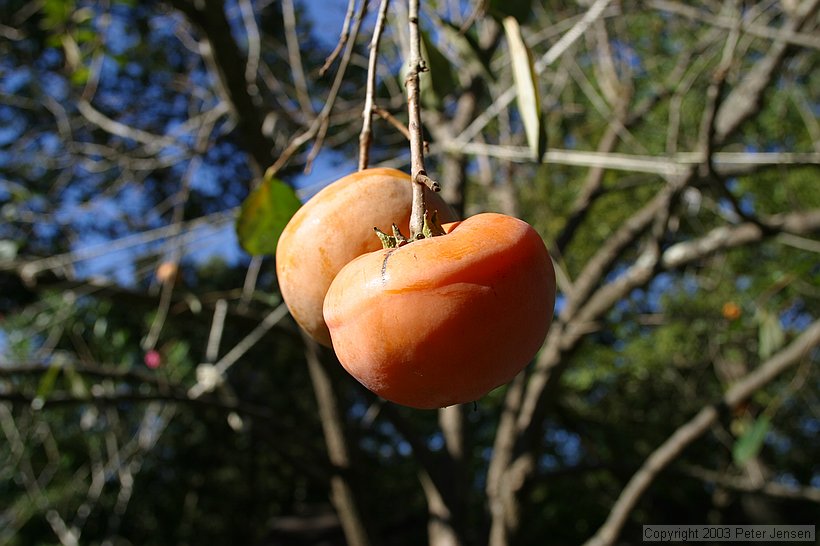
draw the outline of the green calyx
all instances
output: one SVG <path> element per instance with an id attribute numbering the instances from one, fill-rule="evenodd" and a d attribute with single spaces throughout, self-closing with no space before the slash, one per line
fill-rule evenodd
<path id="1" fill-rule="evenodd" d="M 423 228 L 422 232 L 425 238 L 435 237 L 445 235 L 446 233 L 440 223 L 437 216 L 437 210 L 433 210 L 432 213 L 425 211 Z"/>
<path id="2" fill-rule="evenodd" d="M 392 248 L 398 248 L 414 241 L 406 237 L 402 234 L 397 224 L 392 223 L 392 235 L 383 232 L 377 227 L 373 227 L 382 244 L 383 248 L 387 249 Z M 431 214 L 428 210 L 425 214 L 422 233 L 418 235 L 417 239 L 428 238 L 445 235 L 446 233 L 439 222 L 437 216 L 437 211 L 433 210 Z"/>
<path id="3" fill-rule="evenodd" d="M 393 235 L 389 235 L 380 230 L 377 226 L 373 228 L 382 243 L 384 249 L 393 248 L 397 248 L 406 244 L 410 241 L 402 234 L 397 224 L 393 223 L 392 226 Z"/>

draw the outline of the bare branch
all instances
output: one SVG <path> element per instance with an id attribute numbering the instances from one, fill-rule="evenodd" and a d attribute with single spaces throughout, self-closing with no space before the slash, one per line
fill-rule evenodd
<path id="1" fill-rule="evenodd" d="M 427 178 L 424 162 L 424 145 L 421 115 L 420 92 L 420 73 L 427 70 L 425 62 L 421 55 L 421 45 L 419 27 L 419 0 L 409 0 L 408 20 L 409 24 L 410 46 L 408 58 L 408 74 L 405 81 L 407 92 L 408 122 L 408 128 L 410 135 L 411 175 L 413 182 L 413 201 L 409 227 L 411 239 L 417 239 L 422 233 L 426 208 L 423 181 L 423 177 Z"/>
<path id="2" fill-rule="evenodd" d="M 375 88 L 376 83 L 378 52 L 382 33 L 384 29 L 389 0 L 381 0 L 370 46 L 364 108 L 363 109 L 363 124 L 359 139 L 359 158 L 358 167 L 360 171 L 366 169 L 369 163 L 369 154 L 372 137 L 371 127 L 374 108 Z"/>
<path id="3" fill-rule="evenodd" d="M 558 149 L 552 148 L 547 150 L 543 158 L 543 162 L 572 166 L 618 170 L 656 174 L 666 177 L 684 176 L 692 166 L 703 162 L 704 158 L 702 152 L 682 152 L 668 156 L 652 156 L 620 153 Z M 820 153 L 810 152 L 803 153 L 777 152 L 715 152 L 712 157 L 717 172 L 725 175 L 742 173 L 759 167 L 779 165 L 820 165 Z M 463 143 L 453 142 L 435 143 L 430 144 L 430 151 L 434 154 L 448 153 L 452 154 L 486 156 L 524 163 L 531 162 L 531 153 L 526 146 L 502 146 L 472 142 Z"/>
<path id="4" fill-rule="evenodd" d="M 373 106 L 373 112 L 386 121 L 392 126 L 400 132 L 409 142 L 410 138 L 410 134 L 406 126 L 388 111 L 378 106 Z"/>
<path id="5" fill-rule="evenodd" d="M 198 382 L 188 390 L 188 397 L 195 399 L 206 393 L 215 389 L 222 381 L 226 371 L 234 364 L 249 350 L 272 328 L 289 313 L 287 307 L 283 302 L 270 312 L 259 325 L 239 342 L 215 364 L 200 364 L 197 371 Z"/>
<path id="6" fill-rule="evenodd" d="M 370 542 L 360 507 L 349 479 L 349 471 L 351 464 L 351 458 L 343 427 L 343 419 L 338 399 L 333 387 L 333 383 L 320 357 L 318 344 L 302 331 L 302 335 L 305 345 L 305 354 L 318 408 L 329 459 L 335 470 L 331 480 L 331 499 L 340 519 L 349 546 L 367 546 Z"/>
<path id="7" fill-rule="evenodd" d="M 355 6 L 355 0 L 348 0 L 348 4 L 339 39 L 334 49 L 327 58 L 324 64 L 320 69 L 319 74 L 322 75 L 327 71 L 346 45 L 348 38 L 350 26 Z"/>
<path id="8" fill-rule="evenodd" d="M 90 122 L 111 134 L 135 141 L 136 142 L 147 145 L 155 149 L 164 146 L 172 146 L 176 144 L 175 140 L 165 136 L 153 134 L 121 123 L 106 116 L 93 107 L 86 99 L 79 99 L 76 104 L 78 111 Z"/>
<path id="9" fill-rule="evenodd" d="M 258 95 L 257 79 L 259 66 L 261 55 L 261 42 L 259 30 L 255 17 L 252 3 L 248 0 L 239 0 L 238 4 L 241 12 L 244 26 L 248 41 L 248 56 L 245 68 L 245 79 L 248 86 L 249 93 L 254 96 Z"/>
<path id="10" fill-rule="evenodd" d="M 716 228 L 699 238 L 691 241 L 682 242 L 671 246 L 664 251 L 660 259 L 660 266 L 664 269 L 670 269 L 677 268 L 720 251 L 755 242 L 760 240 L 766 235 L 756 223 L 748 222 L 731 227 L 725 226 Z M 791 213 L 773 216 L 766 219 L 766 224 L 772 228 L 791 234 L 809 234 L 820 230 L 820 210 L 813 210 L 806 212 Z"/>
<path id="11" fill-rule="evenodd" d="M 282 0 L 282 8 L 285 31 L 285 35 L 288 54 L 288 59 L 296 91 L 296 96 L 303 113 L 308 119 L 312 117 L 314 113 L 310 98 L 302 64 L 298 37 L 296 31 L 296 21 L 293 0 Z"/>
<path id="12" fill-rule="evenodd" d="M 793 486 L 775 482 L 758 483 L 740 476 L 736 476 L 693 465 L 682 465 L 683 474 L 741 492 L 758 493 L 777 498 L 794 499 L 820 503 L 820 488 L 808 486 Z"/>

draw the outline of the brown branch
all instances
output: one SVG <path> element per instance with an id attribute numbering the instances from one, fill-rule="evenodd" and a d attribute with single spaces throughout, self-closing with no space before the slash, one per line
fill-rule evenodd
<path id="1" fill-rule="evenodd" d="M 329 459 L 335 471 L 330 480 L 331 490 L 331 500 L 338 514 L 347 542 L 350 546 L 366 546 L 370 543 L 363 516 L 350 479 L 351 458 L 343 426 L 343 417 L 332 381 L 320 357 L 318 344 L 302 331 L 309 374 L 312 382 Z"/>
<path id="2" fill-rule="evenodd" d="M 466 405 L 458 405 L 440 409 L 438 413 L 439 424 L 445 443 L 449 468 L 444 476 L 445 480 L 436 482 L 422 475 L 422 483 L 428 502 L 430 545 L 439 545 L 458 546 L 465 543 L 464 534 L 466 530 L 465 525 L 466 500 L 469 487 L 469 479 L 466 470 L 467 465 L 466 454 L 466 412 L 470 411 Z M 439 495 L 439 491 L 444 491 L 446 496 Z"/>
<path id="3" fill-rule="evenodd" d="M 573 286 L 573 292 L 567 295 L 567 304 L 561 318 L 573 316 L 577 310 L 588 300 L 598 284 L 602 274 L 610 269 L 613 264 L 627 247 L 633 244 L 648 228 L 660 210 L 670 205 L 673 195 L 683 185 L 682 181 L 677 184 L 665 186 L 655 197 L 624 222 L 616 232 L 612 234 L 596 253 L 587 263 L 583 270 L 577 277 Z"/>
<path id="4" fill-rule="evenodd" d="M 374 105 L 378 52 L 382 33 L 384 29 L 389 0 L 381 0 L 376 23 L 370 45 L 365 102 L 363 112 L 363 124 L 359 139 L 359 160 L 358 167 L 360 171 L 368 168 L 370 147 L 372 140 L 372 121 Z"/>
<path id="5" fill-rule="evenodd" d="M 423 238 L 422 234 L 426 209 L 423 179 L 427 177 L 424 164 L 424 155 L 420 99 L 420 73 L 427 70 L 427 66 L 421 55 L 421 46 L 419 28 L 419 0 L 409 0 L 409 11 L 408 15 L 410 40 L 410 49 L 408 57 L 408 64 L 409 70 L 406 80 L 408 115 L 408 128 L 410 135 L 411 167 L 411 175 L 413 182 L 413 201 L 409 227 L 411 239 Z"/>
<path id="6" fill-rule="evenodd" d="M 293 0 L 282 0 L 282 9 L 288 59 L 296 93 L 297 100 L 305 116 L 312 117 L 314 111 L 312 107 L 305 77 L 300 53 L 300 49 L 296 29 L 296 21 Z"/>
<path id="7" fill-rule="evenodd" d="M 679 268 L 719 252 L 760 241 L 775 232 L 764 231 L 755 223 L 750 222 L 732 227 L 723 226 L 714 229 L 702 237 L 673 245 L 657 255 L 650 251 L 643 254 L 636 263 L 616 280 L 572 305 L 584 304 L 576 310 L 568 302 L 562 317 L 562 324 L 549 334 L 546 345 L 536 364 L 536 369 L 528 385 L 526 399 L 519 417 L 519 426 L 522 431 L 532 424 L 534 414 L 538 414 L 544 402 L 543 390 L 552 379 L 550 371 L 562 362 L 562 355 L 569 351 L 583 336 L 587 325 L 599 319 L 619 300 L 635 289 L 646 284 L 656 270 L 670 270 Z M 820 230 L 820 209 L 807 212 L 784 214 L 771 217 L 766 221 L 772 228 L 789 233 L 813 233 Z M 576 287 L 583 284 L 580 277 Z"/>
<path id="8" fill-rule="evenodd" d="M 608 546 L 614 544 L 620 531 L 632 510 L 657 476 L 692 443 L 709 430 L 712 424 L 717 421 L 722 407 L 733 408 L 798 363 L 815 347 L 820 344 L 820 320 L 817 320 L 789 345 L 732 386 L 718 402 L 705 407 L 686 423 L 678 429 L 648 457 L 642 466 L 632 477 L 613 506 L 606 521 L 584 546 Z"/>
<path id="9" fill-rule="evenodd" d="M 720 63 L 714 72 L 706 93 L 706 105 L 701 120 L 698 143 L 699 150 L 703 155 L 703 162 L 706 172 L 700 173 L 703 177 L 715 175 L 713 156 L 715 149 L 716 119 L 721 103 L 721 96 L 725 90 L 727 76 L 731 67 L 735 51 L 739 38 L 740 14 L 736 14 L 735 25 L 728 34 Z"/>
<path id="10" fill-rule="evenodd" d="M 355 0 L 349 0 L 339 39 L 334 49 L 325 61 L 319 72 L 320 76 L 324 75 L 341 52 L 347 42 L 349 33 L 350 25 L 354 11 L 355 4 Z"/>
<path id="11" fill-rule="evenodd" d="M 730 489 L 741 492 L 758 493 L 777 498 L 793 499 L 820 503 L 820 488 L 808 486 L 794 486 L 773 482 L 758 483 L 740 476 L 735 476 L 701 467 L 692 465 L 682 465 L 682 472 L 686 475 Z"/>
<path id="12" fill-rule="evenodd" d="M 488 467 L 486 492 L 488 499 L 489 509 L 492 519 L 489 541 L 490 546 L 506 546 L 508 542 L 508 536 L 513 526 L 509 520 L 512 514 L 516 512 L 517 504 L 515 497 L 508 494 L 510 481 L 506 478 L 511 469 L 517 438 L 516 418 L 518 414 L 523 397 L 525 385 L 525 374 L 518 374 L 509 385 L 496 432 L 493 447 L 493 456 Z"/>
<path id="13" fill-rule="evenodd" d="M 661 256 L 659 266 L 666 270 L 678 268 L 718 252 L 759 241 L 770 233 L 762 231 L 756 223 L 748 222 L 733 227 L 723 226 L 712 230 L 700 238 L 675 244 L 666 249 Z M 766 219 L 766 224 L 775 230 L 795 234 L 810 234 L 820 230 L 820 209 L 809 211 L 776 215 Z"/>
<path id="14" fill-rule="evenodd" d="M 399 131 L 409 142 L 410 138 L 410 133 L 407 127 L 399 120 L 388 111 L 378 106 L 374 105 L 373 108 L 373 112 Z"/>
<path id="15" fill-rule="evenodd" d="M 578 167 L 601 167 L 606 169 L 655 174 L 661 175 L 666 178 L 688 176 L 692 165 L 703 163 L 702 153 L 697 152 L 682 152 L 670 155 L 647 155 L 616 153 L 600 153 L 593 151 L 572 150 L 549 148 L 543 158 L 543 162 Z M 725 176 L 736 176 L 750 173 L 765 167 L 781 165 L 807 165 L 814 166 L 820 164 L 820 154 L 813 152 L 796 153 L 782 152 L 714 152 L 713 158 L 717 172 Z M 521 163 L 531 162 L 531 153 L 527 146 L 495 145 L 476 142 L 461 143 L 453 141 L 434 144 L 431 148 L 434 154 L 447 153 L 457 155 L 474 155 L 498 158 Z"/>

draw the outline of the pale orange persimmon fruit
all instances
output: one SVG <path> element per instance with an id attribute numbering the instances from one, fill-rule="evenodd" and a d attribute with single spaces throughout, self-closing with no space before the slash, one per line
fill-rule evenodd
<path id="1" fill-rule="evenodd" d="M 373 168 L 354 173 L 337 180 L 321 190 L 296 212 L 280 236 L 276 251 L 276 270 L 282 296 L 296 322 L 314 339 L 328 347 L 332 344 L 322 313 L 323 300 L 332 280 L 343 266 L 358 256 L 382 247 L 374 232 L 374 227 L 389 233 L 394 222 L 407 234 L 412 200 L 411 180 L 409 175 L 395 169 Z M 453 211 L 439 195 L 425 188 L 428 209 L 437 210 L 442 222 L 451 222 L 457 219 Z"/>
<path id="2" fill-rule="evenodd" d="M 454 224 L 444 225 L 447 235 L 419 240 L 398 248 L 384 249 L 366 254 L 347 264 L 333 280 L 324 302 L 324 314 L 338 359 L 347 371 L 370 390 L 388 400 L 416 408 L 437 408 L 476 400 L 511 379 L 529 363 L 543 343 L 552 319 L 555 299 L 555 273 L 543 240 L 527 222 L 501 214 L 483 213 Z"/>

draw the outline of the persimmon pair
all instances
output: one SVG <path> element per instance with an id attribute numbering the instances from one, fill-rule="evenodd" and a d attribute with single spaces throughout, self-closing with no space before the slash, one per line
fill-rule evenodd
<path id="1" fill-rule="evenodd" d="M 418 240 L 395 248 L 382 248 L 373 228 L 390 233 L 393 222 L 407 234 L 412 190 L 409 175 L 393 169 L 369 169 L 344 177 L 321 190 L 295 214 L 279 239 L 276 255 L 276 266 L 281 293 L 296 322 L 320 343 L 333 348 L 342 366 L 368 389 L 393 402 L 417 408 L 436 408 L 474 401 L 511 379 L 529 363 L 543 342 L 552 319 L 555 296 L 555 277 L 551 260 L 541 237 L 525 222 L 506 215 L 490 213 L 479 214 L 459 222 L 448 205 L 438 195 L 425 189 L 427 209 L 437 211 L 446 235 Z"/>

